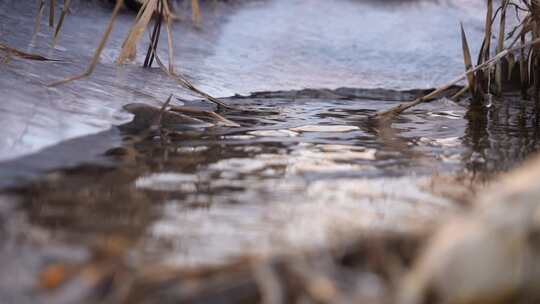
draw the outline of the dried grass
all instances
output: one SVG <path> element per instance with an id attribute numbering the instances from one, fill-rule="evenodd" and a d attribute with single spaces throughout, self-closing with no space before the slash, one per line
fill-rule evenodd
<path id="1" fill-rule="evenodd" d="M 123 0 L 118 0 L 114 9 L 108 25 L 98 47 L 95 52 L 93 57 L 88 67 L 82 74 L 73 76 L 53 83 L 48 86 L 56 86 L 77 80 L 86 77 L 90 76 L 95 68 L 99 60 L 101 53 L 103 50 L 110 34 L 119 11 L 123 4 Z"/>
<path id="2" fill-rule="evenodd" d="M 61 14 L 57 25 L 54 33 L 53 40 L 53 45 L 55 45 L 60 31 L 63 25 L 64 20 L 67 13 L 69 9 L 71 2 L 71 0 L 65 0 L 63 6 Z"/>
<path id="3" fill-rule="evenodd" d="M 140 10 L 138 15 L 128 35 L 124 41 L 119 55 L 116 61 L 118 65 L 119 64 L 124 64 L 128 60 L 133 60 L 136 55 L 136 45 L 139 40 L 144 32 L 153 14 L 157 7 L 158 0 L 147 0 L 143 5 Z"/>

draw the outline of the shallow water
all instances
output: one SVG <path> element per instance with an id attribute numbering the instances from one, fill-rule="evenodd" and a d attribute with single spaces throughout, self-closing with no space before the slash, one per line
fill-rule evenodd
<path id="1" fill-rule="evenodd" d="M 227 117 L 241 124 L 241 128 L 211 128 L 198 136 L 176 135 L 167 144 L 158 139 L 123 143 L 125 152 L 108 157 L 112 168 L 76 167 L 72 170 L 48 172 L 43 181 L 22 189 L 22 209 L 27 211 L 29 224 L 83 243 L 113 235 L 136 241 L 136 252 L 141 259 L 158 259 L 162 262 L 183 265 L 216 263 L 245 254 L 270 254 L 320 246 L 345 239 L 356 231 L 380 229 L 400 230 L 416 226 L 454 208 L 449 200 L 432 195 L 420 186 L 429 182 L 427 175 L 433 172 L 450 172 L 462 167 L 459 157 L 464 150 L 460 140 L 465 124 L 463 108 L 448 101 L 418 110 L 425 114 L 404 116 L 389 130 L 375 129 L 366 118 L 378 108 L 394 102 L 370 99 L 342 100 L 331 98 L 296 97 L 294 103 L 288 98 L 259 98 L 226 100 L 238 106 L 265 112 L 251 115 L 229 113 Z M 63 144 L 54 148 L 61 153 Z"/>
<path id="2" fill-rule="evenodd" d="M 264 255 L 322 246 L 345 240 L 358 231 L 401 230 L 419 227 L 455 210 L 457 205 L 449 198 L 430 192 L 431 174 L 450 174 L 461 171 L 483 174 L 507 170 L 538 149 L 540 134 L 534 103 L 509 96 L 505 102 L 497 102 L 482 115 L 486 120 L 475 119 L 477 112 L 468 112 L 464 106 L 443 100 L 423 105 L 403 116 L 390 126 L 382 128 L 374 126 L 367 118 L 378 109 L 396 102 L 380 100 L 383 96 L 409 99 L 411 94 L 355 90 L 366 98 L 339 98 L 344 91 L 324 92 L 305 91 L 258 94 L 253 97 L 224 99 L 229 103 L 255 112 L 228 112 L 227 117 L 240 124 L 240 128 L 215 127 L 194 133 L 170 134 L 167 138 L 133 139 L 133 134 L 120 130 L 110 130 L 97 137 L 91 136 L 81 140 L 100 142 L 104 135 L 125 138 L 116 145 L 104 146 L 94 151 L 104 166 L 75 166 L 69 170 L 43 170 L 40 181 L 16 191 L 25 223 L 69 243 L 87 246 L 96 240 L 114 236 L 131 240 L 137 260 L 156 260 L 177 265 L 194 265 L 218 263 L 246 254 Z M 85 142 L 76 140 L 57 146 L 20 163 L 33 163 Z M 16 168 L 21 166 L 14 162 L 9 166 Z"/>
<path id="3" fill-rule="evenodd" d="M 366 88 L 377 87 L 402 89 L 432 87 L 452 78 L 463 70 L 458 32 L 459 21 L 464 21 L 473 49 L 482 33 L 482 5 L 474 1 L 411 1 L 382 3 L 377 1 L 272 0 L 268 1 L 247 1 L 242 4 L 222 4 L 203 10 L 203 30 L 195 30 L 188 21 L 174 23 L 175 66 L 202 89 L 220 97 L 266 90 L 280 90 L 314 88 L 335 88 L 344 86 Z M 129 11 L 121 15 L 101 58 L 101 63 L 90 78 L 56 88 L 46 88 L 45 84 L 82 72 L 97 45 L 110 14 L 110 8 L 101 7 L 90 1 L 75 1 L 55 49 L 50 47 L 52 29 L 47 28 L 45 12 L 39 35 L 32 37 L 36 8 L 34 2 L 5 0 L 0 3 L 0 41 L 25 51 L 38 53 L 53 58 L 67 59 L 68 63 L 49 63 L 14 60 L 1 67 L 0 90 L 3 100 L 0 106 L 0 119 L 7 127 L 0 132 L 0 159 L 8 159 L 30 153 L 63 140 L 101 131 L 128 119 L 118 111 L 122 105 L 133 102 L 159 103 L 171 93 L 187 98 L 194 98 L 156 70 L 140 69 L 144 57 L 140 54 L 135 64 L 119 68 L 114 65 L 114 59 L 134 17 Z M 166 58 L 166 50 L 161 48 L 161 57 Z"/>

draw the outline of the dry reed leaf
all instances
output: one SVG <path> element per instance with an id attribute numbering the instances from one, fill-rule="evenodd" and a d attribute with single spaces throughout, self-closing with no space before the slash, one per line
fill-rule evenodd
<path id="1" fill-rule="evenodd" d="M 139 40 L 144 32 L 157 6 L 158 0 L 147 0 L 143 5 L 140 10 L 136 20 L 124 42 L 123 43 L 119 56 L 116 60 L 117 64 L 121 64 L 125 63 L 125 61 L 134 59 L 136 55 L 136 45 Z"/>
<path id="2" fill-rule="evenodd" d="M 469 46 L 467 40 L 467 39 L 463 26 L 463 24 L 460 25 L 461 29 L 461 33 L 462 45 L 464 61 L 466 71 L 471 69 L 473 68 L 471 56 Z M 476 96 L 475 79 L 474 73 L 468 73 L 467 75 L 467 79 L 471 95 Z"/>

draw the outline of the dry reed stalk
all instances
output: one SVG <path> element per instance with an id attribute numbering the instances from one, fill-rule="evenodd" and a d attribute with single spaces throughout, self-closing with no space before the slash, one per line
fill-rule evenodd
<path id="1" fill-rule="evenodd" d="M 201 15 L 200 11 L 199 0 L 193 0 L 191 1 L 192 15 L 192 21 L 196 27 L 200 27 L 201 21 Z"/>
<path id="2" fill-rule="evenodd" d="M 161 31 L 161 28 L 164 11 L 162 10 L 164 9 L 163 0 L 158 0 L 157 7 L 158 15 L 154 25 L 154 28 L 152 32 L 145 60 L 142 66 L 146 68 L 151 67 L 154 59 L 154 52 L 152 52 L 152 49 L 157 49 L 158 44 Z"/>
<path id="3" fill-rule="evenodd" d="M 506 13 L 509 2 L 509 0 L 503 0 L 501 8 L 501 14 L 500 21 L 498 38 L 496 50 L 496 53 L 500 53 L 504 48 L 504 44 L 506 21 Z M 498 96 L 502 93 L 502 63 L 498 62 L 495 67 L 495 91 Z M 488 90 L 490 89 L 488 86 Z"/>
<path id="4" fill-rule="evenodd" d="M 71 0 L 65 0 L 63 4 L 63 6 L 61 14 L 57 25 L 54 33 L 52 45 L 54 46 L 55 45 L 60 31 L 63 25 L 64 20 L 67 13 L 69 9 L 70 3 L 71 5 Z"/>
<path id="5" fill-rule="evenodd" d="M 123 43 L 120 53 L 116 61 L 118 65 L 119 64 L 124 64 L 128 60 L 133 60 L 136 55 L 136 45 L 139 40 L 144 32 L 157 6 L 158 0 L 147 0 L 143 5 L 140 10 L 138 15 L 128 35 Z"/>
<path id="6" fill-rule="evenodd" d="M 493 8 L 493 0 L 488 0 L 487 3 L 487 10 L 485 22 L 485 29 L 484 40 L 481 52 L 480 53 L 480 59 L 478 63 L 479 64 L 489 59 L 490 55 L 491 40 L 492 30 Z"/>
<path id="7" fill-rule="evenodd" d="M 123 4 L 123 0 L 117 0 L 116 4 L 111 17 L 109 23 L 97 49 L 96 50 L 92 59 L 86 70 L 82 74 L 74 76 L 49 84 L 50 87 L 56 86 L 87 77 L 92 74 L 93 71 L 99 60 L 100 56 L 112 30 L 115 21 L 119 11 Z"/>
<path id="8" fill-rule="evenodd" d="M 525 51 L 523 48 L 520 51 L 520 77 L 521 93 L 523 98 L 527 98 L 527 89 L 529 85 L 529 80 L 527 71 L 527 67 Z M 520 35 L 520 44 L 521 46 L 526 43 L 525 42 L 525 35 Z"/>
<path id="9" fill-rule="evenodd" d="M 50 4 L 49 19 L 49 27 L 54 27 L 55 13 L 56 0 L 50 0 Z"/>
<path id="10" fill-rule="evenodd" d="M 158 5 L 158 17 L 156 22 L 150 40 L 150 42 L 143 67 L 151 67 L 154 57 L 152 50 L 153 48 L 157 49 L 159 39 L 162 25 L 164 19 L 166 27 L 167 33 L 168 52 L 169 66 L 169 71 L 174 71 L 174 67 L 173 48 L 173 39 L 171 27 L 173 16 L 170 12 L 170 9 L 168 5 L 168 1 L 164 0 L 159 0 Z"/>
<path id="11" fill-rule="evenodd" d="M 34 35 L 36 35 L 40 30 L 41 24 L 41 20 L 45 6 L 45 0 L 37 0 L 38 6 L 38 11 L 36 15 L 34 29 Z"/>
<path id="12" fill-rule="evenodd" d="M 493 0 L 487 0 L 487 11 L 485 21 L 485 25 L 484 36 L 481 48 L 478 56 L 477 65 L 481 64 L 490 58 L 491 43 L 492 29 L 494 19 L 493 16 Z M 490 75 L 485 75 L 484 71 L 480 70 L 475 75 L 475 91 L 483 91 L 485 88 L 486 79 L 488 79 Z M 477 95 L 471 95 L 477 98 L 480 97 Z"/>
<path id="13" fill-rule="evenodd" d="M 165 21 L 167 33 L 168 50 L 169 68 L 170 73 L 174 73 L 174 67 L 173 40 L 172 31 L 171 29 L 172 15 L 170 12 L 169 6 L 168 5 L 168 1 L 164 1 L 165 9 L 166 16 Z"/>

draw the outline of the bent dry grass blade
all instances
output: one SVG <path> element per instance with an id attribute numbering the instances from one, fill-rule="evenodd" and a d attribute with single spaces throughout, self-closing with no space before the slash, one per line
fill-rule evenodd
<path id="1" fill-rule="evenodd" d="M 93 57 L 90 63 L 87 68 L 82 74 L 74 76 L 50 84 L 47 86 L 52 87 L 71 82 L 86 77 L 90 76 L 95 68 L 99 60 L 101 54 L 112 30 L 115 21 L 119 11 L 123 4 L 123 0 L 117 0 L 116 5 L 114 9 L 108 25 L 98 47 L 95 52 Z"/>

